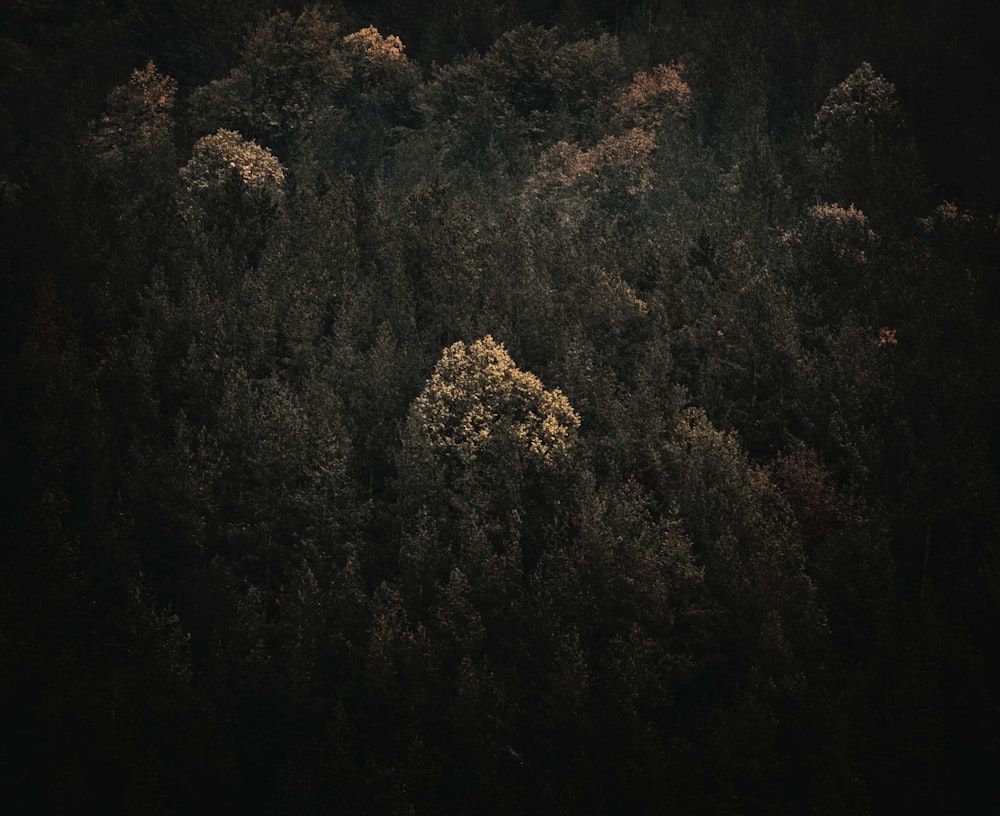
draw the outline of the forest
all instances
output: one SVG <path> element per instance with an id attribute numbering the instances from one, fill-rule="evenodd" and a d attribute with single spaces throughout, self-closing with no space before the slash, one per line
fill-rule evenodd
<path id="1" fill-rule="evenodd" d="M 6 814 L 728 814 L 866 816 L 1000 812 L 1000 647 L 1000 72 L 987 2 L 811 0 L 330 0 L 11 0 L 0 13 L 0 612 L 0 806 Z"/>

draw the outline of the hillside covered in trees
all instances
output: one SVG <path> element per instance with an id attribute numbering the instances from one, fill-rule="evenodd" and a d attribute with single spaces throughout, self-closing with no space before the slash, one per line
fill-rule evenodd
<path id="1" fill-rule="evenodd" d="M 968 814 L 1000 810 L 994 775 L 1000 751 L 1000 433 L 1000 80 L 985 3 L 680 0 L 341 2 L 33 0 L 0 11 L 0 457 L 6 484 L 0 495 L 0 801 L 6 813 L 711 814 Z"/>

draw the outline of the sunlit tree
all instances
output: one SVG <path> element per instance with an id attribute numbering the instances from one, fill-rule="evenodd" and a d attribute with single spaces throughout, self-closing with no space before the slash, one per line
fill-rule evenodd
<path id="1" fill-rule="evenodd" d="M 445 350 L 420 395 L 412 402 L 403 434 L 400 467 L 405 501 L 415 508 L 426 507 L 445 525 L 441 533 L 444 545 L 461 551 L 467 543 L 454 538 L 458 530 L 466 530 L 465 537 L 485 536 L 484 541 L 518 543 L 523 533 L 539 542 L 546 525 L 559 515 L 560 495 L 572 460 L 580 419 L 560 390 L 547 390 L 537 376 L 518 368 L 502 344 L 487 336 L 470 344 L 459 341 Z"/>
<path id="2" fill-rule="evenodd" d="M 615 107 L 621 117 L 628 123 L 634 126 L 655 128 L 661 125 L 667 116 L 683 117 L 688 114 L 692 100 L 692 91 L 682 77 L 683 65 L 671 66 L 659 64 L 650 71 L 635 72 L 631 82 L 620 91 L 615 101 Z"/>
<path id="3" fill-rule="evenodd" d="M 283 196 L 284 170 L 281 164 L 269 150 L 245 139 L 235 131 L 221 129 L 212 135 L 203 137 L 194 145 L 194 155 L 180 171 L 189 191 L 195 195 L 236 182 L 248 196 L 259 197 L 276 201 Z"/>
<path id="4" fill-rule="evenodd" d="M 537 376 L 519 369 L 502 345 L 489 336 L 468 345 L 461 341 L 446 349 L 422 392 L 411 406 L 403 439 L 406 458 L 429 467 L 430 475 L 442 476 L 458 490 L 489 488 L 488 477 L 500 476 L 510 467 L 516 473 L 530 469 L 542 472 L 556 468 L 570 457 L 580 420 L 560 390 L 547 390 Z"/>
<path id="5" fill-rule="evenodd" d="M 138 150 L 144 147 L 160 145 L 169 141 L 173 134 L 173 110 L 176 100 L 177 82 L 170 77 L 162 74 L 151 59 L 144 68 L 133 71 L 130 81 L 126 84 L 115 87 L 108 96 L 107 109 L 95 127 L 92 138 L 102 155 L 106 155 Z"/>
<path id="6" fill-rule="evenodd" d="M 221 129 L 214 134 L 203 137 L 195 144 L 192 157 L 179 172 L 184 185 L 182 200 L 183 213 L 196 234 L 221 239 L 221 247 L 228 257 L 249 259 L 256 263 L 272 228 L 275 216 L 284 201 L 285 171 L 280 161 L 266 148 L 245 139 L 236 131 Z"/>

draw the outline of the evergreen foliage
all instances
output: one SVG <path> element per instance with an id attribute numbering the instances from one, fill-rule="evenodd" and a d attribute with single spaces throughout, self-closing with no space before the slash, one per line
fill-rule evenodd
<path id="1" fill-rule="evenodd" d="M 5 545 L 0 556 L 0 793 L 6 812 L 567 813 L 956 814 L 1000 809 L 991 774 L 1000 743 L 994 679 L 1000 671 L 1000 389 L 1000 234 L 994 64 L 977 4 L 652 2 L 68 3 L 14 3 L 0 14 L 0 464 L 8 477 L 0 499 Z"/>

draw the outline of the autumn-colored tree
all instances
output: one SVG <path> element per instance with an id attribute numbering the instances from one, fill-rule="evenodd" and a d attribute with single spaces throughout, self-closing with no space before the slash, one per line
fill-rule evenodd
<path id="1" fill-rule="evenodd" d="M 280 163 L 268 149 L 246 140 L 236 131 L 221 129 L 213 135 L 203 137 L 194 145 L 194 155 L 180 172 L 190 194 L 196 196 L 223 187 L 234 181 L 248 198 L 258 198 L 277 204 L 283 195 L 284 171 Z"/>
<path id="2" fill-rule="evenodd" d="M 666 66 L 660 63 L 649 72 L 641 71 L 635 73 L 630 84 L 623 88 L 615 101 L 615 107 L 622 119 L 634 126 L 656 128 L 663 124 L 666 116 L 686 117 L 691 105 L 692 97 L 691 89 L 682 77 L 683 65 Z"/>
<path id="3" fill-rule="evenodd" d="M 258 262 L 284 198 L 285 172 L 282 165 L 270 150 L 244 138 L 235 131 L 220 129 L 214 134 L 202 137 L 195 143 L 192 158 L 179 171 L 184 186 L 180 197 L 183 215 L 198 241 L 207 241 L 216 248 L 207 251 L 221 251 L 231 260 L 218 265 L 228 268 L 223 278 L 230 278 L 244 262 L 254 265 Z"/>
<path id="4" fill-rule="evenodd" d="M 605 137 L 588 151 L 562 141 L 545 151 L 540 158 L 536 172 L 529 181 L 528 192 L 537 192 L 547 187 L 566 188 L 578 185 L 595 186 L 618 171 L 627 179 L 627 190 L 631 193 L 650 188 L 653 174 L 649 166 L 649 157 L 655 146 L 654 133 L 635 127 L 619 137 L 613 136 Z"/>
<path id="5" fill-rule="evenodd" d="M 560 390 L 548 390 L 536 376 L 517 367 L 502 344 L 488 336 L 469 344 L 459 341 L 445 350 L 420 395 L 412 402 L 404 431 L 400 463 L 402 497 L 412 508 L 426 507 L 449 526 L 444 531 L 443 544 L 460 552 L 465 544 L 454 532 L 465 527 L 480 528 L 491 541 L 518 543 L 523 533 L 540 542 L 545 524 L 554 523 L 577 435 L 579 418 Z"/>
<path id="6" fill-rule="evenodd" d="M 129 84 L 115 87 L 108 96 L 108 107 L 95 128 L 92 139 L 99 151 L 105 156 L 167 143 L 172 137 L 174 124 L 172 115 L 177 89 L 176 80 L 161 74 L 151 59 L 144 68 L 133 71 Z"/>

